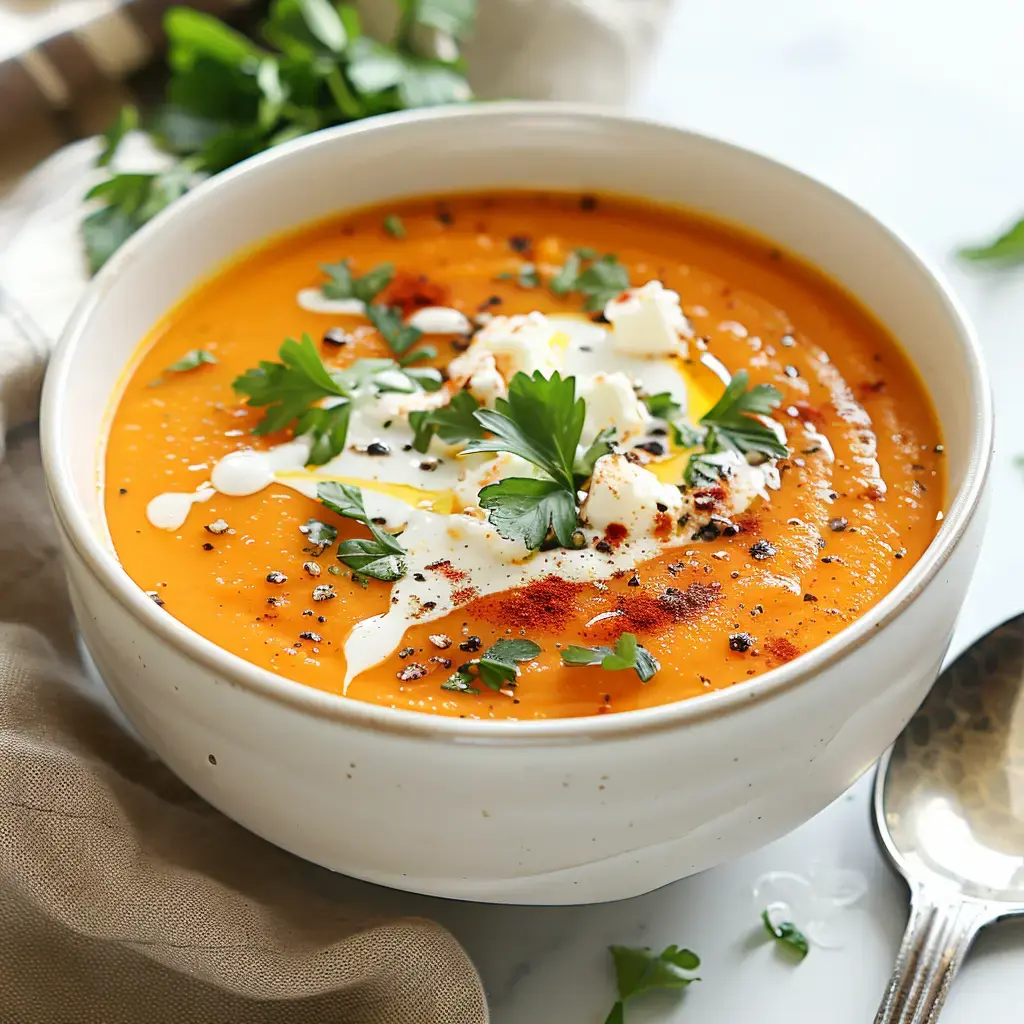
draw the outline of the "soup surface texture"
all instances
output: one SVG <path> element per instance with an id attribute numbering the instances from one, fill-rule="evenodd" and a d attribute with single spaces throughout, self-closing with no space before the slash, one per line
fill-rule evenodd
<path id="1" fill-rule="evenodd" d="M 681 212 L 600 196 L 503 193 L 431 198 L 358 211 L 273 241 L 230 266 L 190 295 L 148 338 L 115 406 L 105 457 L 105 506 L 113 545 L 126 572 L 169 614 L 240 658 L 308 686 L 391 707 L 464 717 L 525 719 L 595 715 L 663 704 L 734 685 L 821 645 L 877 603 L 910 569 L 933 538 L 946 496 L 942 437 L 923 386 L 892 337 L 824 277 L 768 244 Z"/>

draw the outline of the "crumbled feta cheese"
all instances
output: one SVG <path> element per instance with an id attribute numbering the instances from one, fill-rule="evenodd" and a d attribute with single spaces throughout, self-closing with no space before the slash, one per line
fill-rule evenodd
<path id="1" fill-rule="evenodd" d="M 678 488 L 661 482 L 654 474 L 630 461 L 625 456 L 610 454 L 597 460 L 588 495 L 580 510 L 581 519 L 592 529 L 603 530 L 614 523 L 625 527 L 630 537 L 664 535 L 673 531 L 682 510 L 682 497 Z"/>
<path id="2" fill-rule="evenodd" d="M 532 375 L 537 370 L 548 376 L 563 366 L 565 349 L 568 340 L 542 313 L 534 312 L 528 315 L 504 316 L 495 317 L 477 334 L 469 349 L 450 363 L 448 370 L 451 379 L 464 382 L 470 380 L 479 372 L 495 368 L 506 383 L 519 371 Z"/>
<path id="3" fill-rule="evenodd" d="M 681 309 L 679 293 L 665 289 L 660 281 L 651 281 L 639 288 L 627 290 L 605 305 L 604 315 L 613 326 L 613 346 L 616 351 L 632 355 L 661 355 L 680 354 L 684 351 L 681 337 L 692 337 L 692 330 Z"/>
<path id="4" fill-rule="evenodd" d="M 603 429 L 610 427 L 616 428 L 616 442 L 623 443 L 646 432 L 650 418 L 645 406 L 638 398 L 630 380 L 623 372 L 597 374 L 589 378 L 577 378 L 577 395 L 586 401 L 586 416 L 580 443 L 584 447 L 589 446 Z"/>

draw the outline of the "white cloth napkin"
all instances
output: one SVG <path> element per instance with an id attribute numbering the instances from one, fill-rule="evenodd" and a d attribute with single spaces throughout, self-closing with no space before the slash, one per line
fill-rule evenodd
<path id="1" fill-rule="evenodd" d="M 8 428 L 35 419 L 46 356 L 88 284 L 77 231 L 84 211 L 83 195 L 100 174 L 92 165 L 97 151 L 96 140 L 86 140 L 60 150 L 24 178 L 0 206 L 0 439 Z M 477 31 L 466 49 L 471 78 L 478 96 L 583 100 L 610 105 L 626 104 L 642 77 L 660 26 L 674 0 L 481 0 Z M 370 0 L 362 5 L 369 31 L 386 31 L 394 0 Z M 135 156 L 127 152 L 123 165 L 131 166 Z"/>

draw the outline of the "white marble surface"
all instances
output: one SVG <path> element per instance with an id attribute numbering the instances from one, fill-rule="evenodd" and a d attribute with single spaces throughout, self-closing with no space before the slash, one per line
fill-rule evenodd
<path id="1" fill-rule="evenodd" d="M 994 500 L 990 537 L 954 643 L 954 654 L 995 623 L 1024 608 L 1024 547 L 996 543 L 997 536 L 1016 537 L 1024 479 L 1011 460 L 1024 449 L 1024 339 L 1024 272 L 995 276 L 965 273 L 948 255 L 955 244 L 982 236 L 1024 208 L 1024 66 L 1020 59 L 1024 6 L 1017 0 L 856 0 L 681 0 L 648 87 L 634 109 L 743 143 L 806 170 L 842 190 L 909 236 L 942 264 L 976 320 L 993 369 L 999 418 Z M 495 908 L 400 896 L 351 882 L 351 889 L 376 903 L 434 916 L 451 927 L 476 959 L 488 988 L 496 1024 L 602 1024 L 613 995 L 607 944 L 688 944 L 704 958 L 703 980 L 680 999 L 652 1000 L 629 1009 L 629 1024 L 669 1023 L 854 1024 L 872 1020 L 907 916 L 904 891 L 876 848 L 868 815 L 869 779 L 864 781 L 802 829 L 744 859 L 635 900 L 592 908 Z M 868 896 L 848 915 L 849 939 L 843 951 L 815 950 L 798 968 L 780 960 L 770 946 L 750 939 L 759 923 L 749 886 L 764 869 L 804 869 L 815 861 L 862 870 L 871 882 Z M 1021 1019 L 1014 982 L 1024 965 L 1024 926 L 1008 924 L 983 935 L 953 991 L 942 1020 L 951 1024 L 997 1024 Z"/>

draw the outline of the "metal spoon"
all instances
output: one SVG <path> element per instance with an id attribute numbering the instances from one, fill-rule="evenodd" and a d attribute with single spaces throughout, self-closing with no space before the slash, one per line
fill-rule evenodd
<path id="1" fill-rule="evenodd" d="M 874 1024 L 929 1024 L 937 1019 L 950 985 L 979 929 L 992 922 L 1024 913 L 1024 618 L 1021 614 L 981 638 L 942 674 L 917 713 L 879 764 L 874 793 L 875 824 L 882 844 L 910 886 L 911 913 L 894 971 Z"/>

